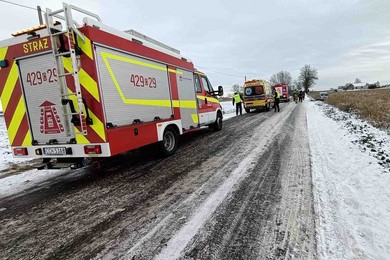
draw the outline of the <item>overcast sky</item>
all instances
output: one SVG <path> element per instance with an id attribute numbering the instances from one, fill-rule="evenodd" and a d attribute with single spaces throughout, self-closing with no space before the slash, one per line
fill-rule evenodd
<path id="1" fill-rule="evenodd" d="M 94 0 L 79 0 L 66 2 L 99 14 L 104 23 L 121 30 L 133 29 L 180 50 L 182 55 L 192 60 L 197 68 L 206 73 L 214 86 L 222 85 L 227 91 L 235 84 L 243 84 L 245 75 L 248 79 L 257 78 L 270 79 L 271 75 L 282 70 L 289 71 L 294 79 L 298 77 L 300 68 L 307 63 L 318 69 L 319 80 L 313 90 L 320 90 L 339 86 L 359 78 L 364 82 L 390 83 L 390 0 L 329 0 L 325 1 L 305 0 L 275 0 L 271 1 L 255 0 L 228 1 L 216 0 L 179 1 L 117 0 L 104 1 Z M 36 11 L 0 2 L 0 40 L 8 38 L 12 32 L 39 24 Z M 61 8 L 62 1 L 8 0 L 26 6 L 56 9 Z"/>

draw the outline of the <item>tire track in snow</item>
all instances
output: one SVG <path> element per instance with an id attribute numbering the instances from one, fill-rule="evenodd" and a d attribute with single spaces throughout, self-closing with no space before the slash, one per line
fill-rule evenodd
<path id="1" fill-rule="evenodd" d="M 207 199 L 190 219 L 168 242 L 166 247 L 156 257 L 156 259 L 175 259 L 179 258 L 186 247 L 216 210 L 221 203 L 231 194 L 234 186 L 247 176 L 250 171 L 251 173 L 257 164 L 257 160 L 264 152 L 264 147 L 273 140 L 276 135 L 281 131 L 281 125 L 283 125 L 293 110 L 291 106 L 286 106 L 289 110 L 276 114 L 261 125 L 261 131 L 256 129 L 252 132 L 255 132 L 251 139 L 257 141 L 254 150 L 242 161 L 241 161 L 237 167 L 218 189 L 211 195 Z M 265 135 L 261 135 L 261 133 L 266 133 Z"/>

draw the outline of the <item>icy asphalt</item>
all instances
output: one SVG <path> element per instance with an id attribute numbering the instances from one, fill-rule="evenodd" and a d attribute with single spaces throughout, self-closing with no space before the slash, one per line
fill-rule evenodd
<path id="1" fill-rule="evenodd" d="M 0 222 L 1 228 L 0 255 L 2 259 L 56 258 L 79 259 L 276 259 L 385 259 L 390 256 L 389 219 L 389 171 L 385 162 L 389 151 L 388 135 L 318 102 L 282 104 L 280 113 L 266 112 L 246 114 L 224 121 L 224 131 L 215 133 L 205 130 L 183 137 L 180 149 L 174 157 L 164 159 L 156 158 L 153 147 L 116 157 L 106 162 L 102 169 L 86 169 L 75 171 L 39 171 L 31 170 L 15 175 L 19 171 L 17 165 L 0 175 Z M 228 102 L 224 106 L 228 117 L 233 114 Z M 370 136 L 370 141 L 376 148 L 367 148 L 366 136 Z M 0 141 L 0 153 L 4 152 L 4 141 Z M 3 167 L 7 168 L 10 161 L 2 160 Z"/>

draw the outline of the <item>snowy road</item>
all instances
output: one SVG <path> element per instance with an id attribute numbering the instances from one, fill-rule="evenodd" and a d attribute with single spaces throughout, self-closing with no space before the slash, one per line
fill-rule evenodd
<path id="1" fill-rule="evenodd" d="M 246 114 L 225 121 L 223 131 L 215 133 L 205 130 L 185 136 L 176 155 L 166 159 L 157 159 L 152 149 L 115 157 L 99 170 L 84 170 L 70 173 L 62 172 L 58 178 L 49 179 L 42 185 L 1 200 L 0 259 L 53 258 L 84 259 L 112 259 L 116 258 L 133 259 L 263 259 L 316 258 L 314 211 L 310 165 L 310 154 L 305 105 L 290 103 L 281 105 L 282 113 L 267 112 Z"/>

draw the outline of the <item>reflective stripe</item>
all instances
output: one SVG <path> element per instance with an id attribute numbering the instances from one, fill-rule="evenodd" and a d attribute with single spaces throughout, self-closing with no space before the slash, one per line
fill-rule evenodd
<path id="1" fill-rule="evenodd" d="M 239 94 L 235 94 L 234 97 L 235 102 L 236 104 L 242 102 L 241 98 Z"/>
<path id="2" fill-rule="evenodd" d="M 22 97 L 20 97 L 19 101 L 14 114 L 8 128 L 8 133 L 10 144 L 12 144 L 16 135 L 18 130 L 26 111 L 24 101 Z"/>
<path id="3" fill-rule="evenodd" d="M 2 93 L 1 94 L 1 102 L 3 107 L 3 111 L 5 112 L 9 103 L 11 96 L 18 78 L 18 71 L 17 66 L 15 60 L 13 63 L 6 82 Z"/>
<path id="4" fill-rule="evenodd" d="M 101 55 L 103 59 L 105 64 L 108 69 L 111 76 L 113 78 L 115 77 L 109 64 L 108 59 L 108 58 L 133 64 L 158 70 L 164 71 L 168 71 L 167 67 L 165 66 L 157 65 L 129 58 L 109 53 L 105 52 L 101 52 Z M 170 72 L 178 74 L 184 74 L 181 72 L 176 70 L 170 69 L 169 69 L 169 73 Z"/>
<path id="5" fill-rule="evenodd" d="M 82 134 L 78 134 L 76 133 L 80 133 L 80 131 L 75 127 L 74 126 L 75 135 L 77 144 L 88 144 L 90 143 L 88 139 L 83 135 Z"/>
<path id="6" fill-rule="evenodd" d="M 100 100 L 97 83 L 96 83 L 94 79 L 87 74 L 82 68 L 79 72 L 79 76 L 80 82 L 87 91 L 99 102 L 100 102 Z"/>
<path id="7" fill-rule="evenodd" d="M 197 98 L 203 100 L 205 100 L 207 98 L 208 102 L 210 102 L 220 104 L 220 101 L 217 99 L 210 97 L 208 97 L 198 95 Z"/>
<path id="8" fill-rule="evenodd" d="M 81 68 L 79 71 L 79 79 L 82 86 L 99 102 L 100 102 L 99 92 L 98 91 L 98 87 L 96 81 L 91 77 Z M 68 72 L 72 72 L 72 66 L 71 59 L 69 58 L 63 58 L 62 60 L 65 68 Z"/>
<path id="9" fill-rule="evenodd" d="M 92 49 L 91 42 L 84 34 L 84 43 L 83 41 L 78 35 L 77 37 L 78 45 L 85 54 L 92 60 L 93 60 L 93 54 Z"/>
<path id="10" fill-rule="evenodd" d="M 197 124 L 199 121 L 198 114 L 191 114 L 191 115 L 193 122 L 193 123 Z"/>
<path id="11" fill-rule="evenodd" d="M 80 68 L 79 75 L 79 79 L 81 84 L 83 88 L 89 92 L 93 98 L 100 102 L 100 100 L 97 83 L 92 77 L 91 78 L 87 72 Z M 90 126 L 102 140 L 106 141 L 105 134 L 105 129 L 103 124 L 95 114 L 89 108 L 88 110 L 89 114 L 94 124 Z M 76 139 L 77 143 L 87 144 L 91 142 L 85 137 L 80 134 L 76 134 Z M 72 66 L 70 58 L 63 58 L 63 62 L 64 66 L 67 71 L 72 72 Z M 77 98 L 73 95 L 69 97 L 73 102 L 75 104 L 77 104 Z M 74 106 L 77 113 L 78 111 L 78 106 Z M 74 92 L 68 88 L 68 93 Z"/>
<path id="12" fill-rule="evenodd" d="M 190 100 L 182 100 L 178 101 L 180 102 L 180 108 L 189 108 L 196 109 L 197 107 L 196 101 Z"/>
<path id="13" fill-rule="evenodd" d="M 0 48 L 0 60 L 4 60 L 8 49 L 8 47 L 2 47 L 4 48 Z M 0 69 L 1 71 L 1 67 Z"/>
<path id="14" fill-rule="evenodd" d="M 196 101 L 190 100 L 158 100 L 136 99 L 130 99 L 125 97 L 122 90 L 108 61 L 109 58 L 112 59 L 125 62 L 134 64 L 158 70 L 179 74 L 183 74 L 182 72 L 175 70 L 171 69 L 167 69 L 167 67 L 148 63 L 146 62 L 140 61 L 125 57 L 105 52 L 101 52 L 101 55 L 108 71 L 119 94 L 124 104 L 139 105 L 150 106 L 165 107 L 169 107 L 174 106 L 172 107 L 191 108 L 196 108 Z"/>
<path id="15" fill-rule="evenodd" d="M 22 146 L 30 146 L 32 145 L 32 141 L 31 132 L 32 131 L 28 130 L 22 144 Z"/>
<path id="16" fill-rule="evenodd" d="M 106 141 L 105 131 L 105 127 L 104 125 L 93 112 L 89 109 L 88 108 L 89 114 L 93 122 L 93 124 L 89 126 L 99 135 L 99 136 L 105 143 Z"/>

